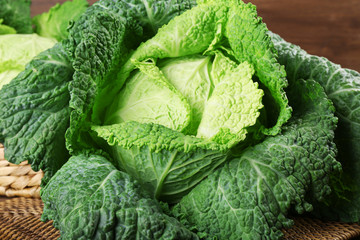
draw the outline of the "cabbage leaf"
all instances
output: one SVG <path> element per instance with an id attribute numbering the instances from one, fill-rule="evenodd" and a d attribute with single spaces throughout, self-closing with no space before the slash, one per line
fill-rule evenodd
<path id="1" fill-rule="evenodd" d="M 252 81 L 254 70 L 251 65 L 246 62 L 243 62 L 235 68 L 228 68 L 225 74 L 218 81 L 219 83 L 215 85 L 212 95 L 207 100 L 196 137 L 208 139 L 221 144 L 228 144 L 232 146 L 245 139 L 247 131 L 246 128 L 255 124 L 257 119 L 260 114 L 259 109 L 263 107 L 261 102 L 263 94 L 262 90 L 258 89 L 258 84 Z"/>
<path id="2" fill-rule="evenodd" d="M 159 61 L 157 64 L 160 70 L 164 75 L 167 81 L 168 81 L 185 97 L 191 108 L 191 112 L 189 115 L 191 119 L 187 127 L 181 132 L 191 135 L 196 135 L 198 127 L 200 123 L 204 109 L 206 101 L 211 94 L 214 87 L 214 79 L 210 76 L 210 72 L 213 67 L 212 58 L 211 56 L 194 55 L 192 56 L 188 56 L 176 58 L 170 58 Z"/>
<path id="3" fill-rule="evenodd" d="M 181 131 L 188 126 L 190 119 L 190 106 L 186 100 L 167 80 L 159 69 L 153 63 L 147 63 L 143 64 L 139 63 L 139 72 L 136 73 L 129 79 L 124 87 L 117 95 L 111 107 L 109 111 L 111 115 L 105 117 L 105 123 L 110 124 L 127 121 L 137 121 L 143 123 L 157 123 L 177 131 Z"/>
<path id="4" fill-rule="evenodd" d="M 36 34 L 7 34 L 3 35 L 0 35 L 0 49 L 1 53 L 0 64 L 0 90 L 3 85 L 7 84 L 21 72 L 25 69 L 26 64 L 34 57 L 43 51 L 52 47 L 55 45 L 56 41 L 52 39 L 41 37 Z"/>
<path id="5" fill-rule="evenodd" d="M 235 157 L 204 180 L 187 195 L 172 210 L 173 214 L 179 218 L 186 226 L 205 238 L 230 239 L 280 239 L 282 235 L 281 228 L 292 226 L 292 221 L 287 218 L 290 209 L 294 204 L 296 212 L 301 213 L 312 210 L 312 206 L 307 200 L 312 199 L 322 200 L 330 191 L 329 183 L 330 174 L 341 171 L 340 163 L 335 160 L 336 148 L 333 142 L 337 119 L 334 115 L 334 107 L 319 84 L 312 80 L 296 82 L 289 91 L 290 104 L 293 108 L 295 116 L 282 129 L 282 134 L 273 137 L 269 137 L 261 143 L 247 149 L 242 155 Z"/>
<path id="6" fill-rule="evenodd" d="M 158 124 L 142 124 L 137 122 L 129 121 L 124 123 L 107 126 L 94 126 L 92 129 L 110 145 L 117 166 L 138 180 L 141 185 L 156 198 L 171 203 L 177 202 L 210 173 L 220 165 L 227 160 L 229 153 L 227 146 L 204 140 L 175 131 Z"/>
<path id="7" fill-rule="evenodd" d="M 65 51 L 61 44 L 59 43 L 52 48 L 41 53 L 30 62 L 22 72 L 0 90 L 0 142 L 4 143 L 5 150 L 5 157 L 8 161 L 18 164 L 23 161 L 28 160 L 34 170 L 42 169 L 46 174 L 41 183 L 43 184 L 65 163 L 68 158 L 68 154 L 65 147 L 64 137 L 65 131 L 68 127 L 69 121 L 70 110 L 68 106 L 70 98 L 68 88 L 68 84 L 72 77 L 73 69 Z"/>
<path id="8" fill-rule="evenodd" d="M 53 219 L 56 227 L 60 229 L 61 236 L 59 239 L 73 240 L 82 239 L 162 239 L 166 240 L 189 239 L 198 239 L 196 235 L 185 228 L 175 219 L 164 214 L 159 203 L 147 195 L 129 175 L 118 170 L 103 156 L 81 154 L 71 157 L 67 163 L 59 170 L 42 191 L 41 195 L 44 205 L 42 220 Z"/>
<path id="9" fill-rule="evenodd" d="M 71 1 L 67 1 L 60 5 L 58 3 L 54 6 L 47 12 L 34 16 L 32 22 L 35 27 L 35 31 L 38 35 L 49 38 L 53 38 L 59 41 L 67 38 L 68 34 L 67 29 L 71 21 L 75 21 L 79 18 L 81 14 L 85 12 L 89 4 L 87 0 L 75 0 Z"/>
<path id="10" fill-rule="evenodd" d="M 360 169 L 360 74 L 353 70 L 343 68 L 339 65 L 335 64 L 324 58 L 311 55 L 307 53 L 299 47 L 285 41 L 278 35 L 272 33 L 272 38 L 279 53 L 279 62 L 285 66 L 289 80 L 294 81 L 301 78 L 306 79 L 310 78 L 316 80 L 324 88 L 327 95 L 333 102 L 336 109 L 335 115 L 339 118 L 339 123 L 335 135 L 335 141 L 338 147 L 339 151 L 337 158 L 341 163 L 343 167 L 343 173 L 333 177 L 332 185 L 333 191 L 332 195 L 328 197 L 326 201 L 318 205 L 315 209 L 318 215 L 327 219 L 338 220 L 349 222 L 360 222 L 360 180 L 358 176 Z"/>

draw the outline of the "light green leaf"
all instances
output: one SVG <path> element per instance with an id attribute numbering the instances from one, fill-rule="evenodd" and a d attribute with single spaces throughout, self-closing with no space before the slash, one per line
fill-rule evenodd
<path id="1" fill-rule="evenodd" d="M 8 83 L 19 73 L 25 69 L 25 66 L 30 60 L 41 52 L 49 48 L 53 47 L 56 42 L 55 40 L 41 37 L 36 34 L 7 34 L 5 35 L 0 35 L 0 56 L 1 54 L 0 63 L 0 89 L 4 85 Z"/>
<path id="2" fill-rule="evenodd" d="M 185 128 L 187 127 L 190 121 L 190 106 L 186 100 L 172 85 L 167 82 L 165 77 L 153 63 L 143 63 L 135 63 L 140 70 L 132 76 L 126 83 L 122 90 L 118 94 L 114 100 L 108 111 L 110 115 L 105 117 L 105 124 L 113 124 L 131 120 L 143 123 L 156 123 L 181 132 Z"/>
<path id="3" fill-rule="evenodd" d="M 62 4 L 57 4 L 48 11 L 36 16 L 32 19 L 32 22 L 35 26 L 35 32 L 41 36 L 49 38 L 53 38 L 59 41 L 67 38 L 68 34 L 67 29 L 71 21 L 76 21 L 85 11 L 89 4 L 87 0 L 75 0 L 71 1 L 66 1 Z"/>
<path id="4" fill-rule="evenodd" d="M 161 71 L 169 82 L 187 99 L 191 108 L 191 119 L 190 124 L 184 132 L 185 133 L 191 135 L 196 135 L 197 129 L 200 123 L 204 109 L 205 103 L 211 94 L 213 87 L 212 79 L 210 77 L 210 72 L 212 68 L 212 58 L 208 56 L 193 55 L 195 56 L 190 56 L 175 58 L 169 58 L 158 62 L 158 65 Z"/>
<path id="5" fill-rule="evenodd" d="M 206 103 L 202 119 L 197 132 L 197 137 L 210 139 L 221 144 L 226 144 L 233 145 L 245 139 L 247 131 L 246 128 L 255 124 L 257 119 L 260 114 L 259 109 L 263 107 L 261 102 L 263 94 L 262 90 L 258 88 L 258 84 L 252 81 L 252 76 L 254 73 L 254 69 L 246 61 L 235 68 L 236 69 L 228 69 L 224 75 L 220 79 L 208 101 Z"/>
<path id="6" fill-rule="evenodd" d="M 16 30 L 13 28 L 9 26 L 2 24 L 3 20 L 3 19 L 0 18 L 0 35 L 7 34 L 16 34 Z"/>
<path id="7" fill-rule="evenodd" d="M 255 74 L 263 85 L 268 89 L 269 93 L 268 98 L 275 103 L 267 108 L 267 102 L 265 106 L 269 121 L 262 122 L 263 126 L 260 130 L 266 135 L 275 135 L 279 133 L 282 125 L 290 119 L 291 115 L 291 109 L 288 105 L 288 101 L 284 89 L 287 85 L 286 74 L 284 67 L 279 64 L 277 60 L 277 52 L 268 34 L 267 28 L 260 17 L 257 16 L 256 7 L 250 3 L 245 4 L 241 1 L 235 0 L 230 1 L 236 6 L 231 8 L 228 14 L 228 20 L 225 35 L 228 39 L 229 45 L 237 60 L 241 62 L 246 61 L 253 65 L 255 70 Z"/>
<path id="8" fill-rule="evenodd" d="M 220 83 L 220 81 L 229 73 L 227 72 L 232 72 L 237 66 L 235 62 L 231 60 L 219 51 L 215 51 L 214 53 L 215 55 L 212 66 L 210 74 L 214 86 L 215 86 Z"/>

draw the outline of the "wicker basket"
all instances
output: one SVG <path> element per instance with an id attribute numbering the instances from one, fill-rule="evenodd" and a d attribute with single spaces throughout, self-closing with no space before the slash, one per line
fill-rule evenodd
<path id="1" fill-rule="evenodd" d="M 30 164 L 25 161 L 18 165 L 10 163 L 4 158 L 4 147 L 0 143 L 0 196 L 12 197 L 16 196 L 29 197 L 35 197 L 40 198 L 40 186 L 41 180 L 44 175 L 42 171 L 34 172 L 31 168 Z"/>
<path id="2" fill-rule="evenodd" d="M 0 144 L 0 239 L 23 240 L 23 239 L 32 240 L 36 240 L 41 239 L 46 240 L 57 239 L 60 235 L 59 231 L 53 227 L 51 220 L 45 223 L 40 221 L 43 205 L 39 195 L 41 179 L 44 175 L 42 171 L 36 172 L 32 171 L 30 165 L 26 162 L 17 165 L 7 162 L 4 158 L 4 148 Z M 325 222 L 315 219 L 304 217 L 294 217 L 295 225 L 290 229 L 283 229 L 284 239 L 293 240 L 337 240 L 360 239 L 360 225 L 335 222 Z"/>

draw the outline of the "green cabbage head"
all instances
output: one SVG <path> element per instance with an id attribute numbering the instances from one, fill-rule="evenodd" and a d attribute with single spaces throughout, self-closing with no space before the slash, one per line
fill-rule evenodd
<path id="1" fill-rule="evenodd" d="M 273 58 L 272 43 L 266 34 L 267 28 L 255 18 L 249 18 L 249 12 L 256 14 L 254 7 L 243 3 L 239 6 L 233 2 L 214 3 L 210 1 L 199 5 L 175 18 L 159 29 L 156 35 L 141 44 L 115 69 L 110 79 L 98 83 L 91 104 L 93 104 L 90 116 L 82 113 L 77 117 L 75 112 L 68 134 L 68 147 L 79 146 L 73 140 L 90 145 L 89 139 L 105 146 L 119 168 L 133 176 L 157 198 L 170 203 L 177 202 L 195 186 L 228 159 L 232 148 L 245 141 L 249 143 L 254 138 L 265 135 L 276 135 L 279 131 L 280 127 L 290 116 L 290 108 L 282 88 L 287 84 L 284 71 Z M 266 121 L 263 99 L 265 90 L 275 106 L 272 110 L 273 121 Z M 80 129 L 89 124 L 94 132 L 87 136 L 87 131 Z M 260 63 L 255 57 L 262 49 L 264 57 Z M 85 122 L 75 127 L 79 118 L 83 118 Z M 255 25 L 246 23 L 243 18 L 253 21 Z M 262 46 L 254 52 L 253 44 Z M 248 40 L 238 41 L 245 38 L 253 39 L 250 43 Z M 103 139 L 106 143 L 99 141 L 97 137 Z M 245 53 L 244 47 L 248 48 Z"/>

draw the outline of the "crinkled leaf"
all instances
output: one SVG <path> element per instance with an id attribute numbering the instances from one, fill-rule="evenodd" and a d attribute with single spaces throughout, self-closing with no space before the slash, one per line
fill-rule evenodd
<path id="1" fill-rule="evenodd" d="M 272 38 L 279 53 L 279 62 L 284 65 L 290 82 L 301 78 L 306 79 L 311 78 L 321 84 L 329 98 L 332 100 L 336 109 L 335 115 L 339 118 L 339 123 L 335 135 L 335 141 L 339 150 L 338 159 L 342 164 L 344 173 L 340 176 L 334 176 L 332 185 L 334 192 L 332 196 L 327 198 L 325 205 L 320 205 L 316 207 L 318 214 L 330 219 L 353 222 L 360 221 L 360 180 L 359 176 L 360 170 L 360 74 L 355 71 L 343 68 L 339 65 L 335 64 L 324 58 L 308 54 L 299 47 L 285 41 L 277 35 L 272 34 Z"/>
<path id="2" fill-rule="evenodd" d="M 294 109 L 294 118 L 284 127 L 281 135 L 269 137 L 263 142 L 247 149 L 242 155 L 233 159 L 203 181 L 186 196 L 173 209 L 173 213 L 183 221 L 188 227 L 192 227 L 201 235 L 207 238 L 230 239 L 280 239 L 282 235 L 281 231 L 282 227 L 289 227 L 293 223 L 287 217 L 290 208 L 293 204 L 297 212 L 301 213 L 312 209 L 306 198 L 322 200 L 330 191 L 329 182 L 329 175 L 335 171 L 339 171 L 340 165 L 335 159 L 336 150 L 333 140 L 337 119 L 333 115 L 334 108 L 319 85 L 311 80 L 294 85 L 290 93 L 290 104 Z"/>
<path id="3" fill-rule="evenodd" d="M 239 1 L 234 0 L 235 4 L 240 6 L 239 7 L 231 8 L 228 14 L 228 22 L 225 30 L 225 34 L 228 38 L 229 44 L 237 60 L 241 62 L 246 60 L 255 67 L 255 74 L 263 85 L 269 90 L 271 99 L 275 102 L 274 107 L 267 109 L 268 118 L 273 119 L 271 123 L 266 123 L 265 128 L 261 129 L 264 134 L 269 135 L 275 135 L 279 133 L 282 125 L 288 121 L 291 116 L 291 109 L 288 105 L 288 101 L 284 89 L 287 86 L 286 73 L 284 69 L 277 61 L 277 52 L 267 32 L 267 27 L 257 15 L 255 6 L 251 4 L 236 4 Z"/>
<path id="4" fill-rule="evenodd" d="M 204 140 L 186 135 L 157 124 L 143 124 L 132 121 L 108 126 L 97 126 L 92 128 L 99 136 L 106 140 L 111 147 L 113 155 L 119 166 L 122 169 L 138 180 L 153 196 L 164 201 L 172 203 L 177 202 L 195 186 L 216 168 L 227 159 L 228 153 L 226 145 L 221 145 L 214 142 Z"/>
<path id="5" fill-rule="evenodd" d="M 62 165 L 67 160 L 68 154 L 65 148 L 64 135 L 69 123 L 69 118 L 70 110 L 68 106 L 70 98 L 68 87 L 68 82 L 72 79 L 73 70 L 66 53 L 60 43 L 54 47 L 44 52 L 35 57 L 18 76 L 0 90 L 0 141 L 4 143 L 5 149 L 5 156 L 8 161 L 18 164 L 23 161 L 28 160 L 34 170 L 43 169 L 47 176 L 52 176 Z"/>
<path id="6" fill-rule="evenodd" d="M 176 58 L 169 58 L 158 62 L 159 68 L 166 78 L 187 100 L 191 108 L 191 114 L 189 115 L 191 119 L 189 124 L 183 132 L 190 135 L 196 135 L 198 127 L 200 123 L 204 109 L 205 103 L 211 94 L 213 87 L 213 80 L 210 76 L 210 72 L 212 68 L 211 56 L 194 55 L 196 56 L 188 56 Z"/>
<path id="7" fill-rule="evenodd" d="M 163 213 L 161 209 L 160 204 L 146 194 L 137 182 L 132 180 L 127 174 L 117 170 L 108 160 L 100 156 L 94 155 L 87 156 L 82 154 L 71 158 L 56 174 L 50 181 L 46 187 L 42 189 L 41 195 L 44 203 L 44 208 L 42 220 L 54 219 L 54 226 L 60 229 L 61 239 L 162 239 L 166 240 L 171 239 L 197 239 L 196 235 L 187 230 L 176 220 Z"/>
<path id="8" fill-rule="evenodd" d="M 226 74 L 218 80 L 219 82 L 215 87 L 212 94 L 206 103 L 202 118 L 197 133 L 197 137 L 209 139 L 220 144 L 227 144 L 232 145 L 244 140 L 247 132 L 246 128 L 255 124 L 260 113 L 259 109 L 263 107 L 261 102 L 263 94 L 262 90 L 258 88 L 258 84 L 252 81 L 254 70 L 247 62 L 244 62 L 233 69 L 228 69 Z"/>

